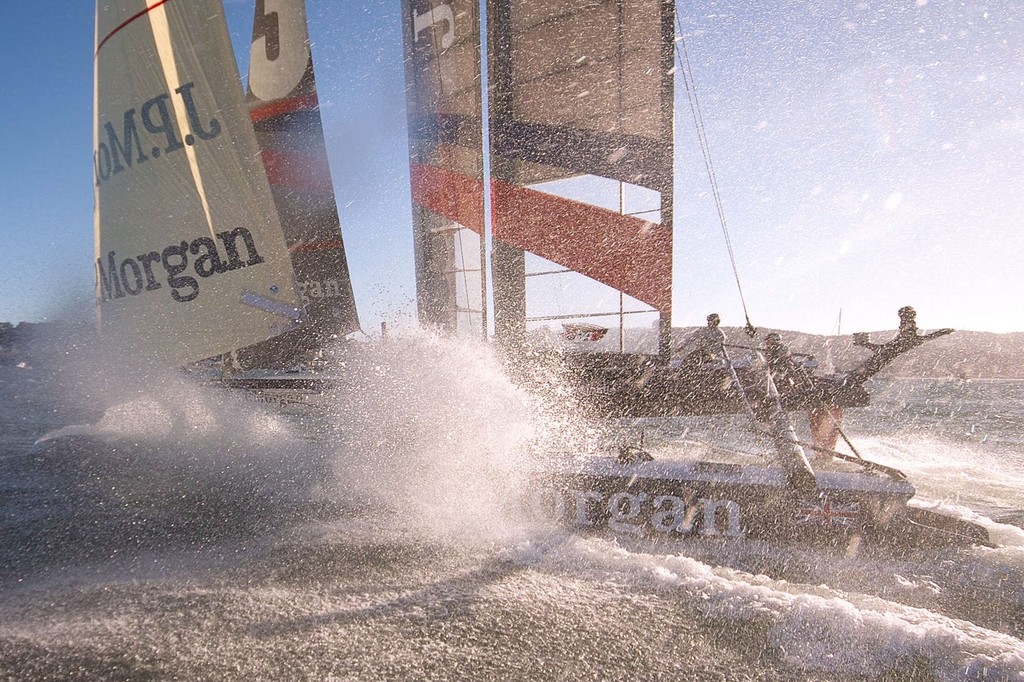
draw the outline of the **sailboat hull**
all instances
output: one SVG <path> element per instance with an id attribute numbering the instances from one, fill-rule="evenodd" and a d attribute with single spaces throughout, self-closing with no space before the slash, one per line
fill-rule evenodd
<path id="1" fill-rule="evenodd" d="M 915 487 L 893 470 L 878 466 L 859 471 L 816 468 L 812 488 L 798 489 L 784 467 L 715 461 L 654 460 L 642 450 L 626 448 L 618 457 L 588 457 L 561 463 L 556 459 L 535 469 L 528 490 L 511 513 L 527 520 L 558 523 L 578 532 L 597 532 L 615 535 L 658 538 L 667 542 L 685 542 L 702 538 L 822 546 L 846 552 L 864 546 L 896 551 L 938 546 L 990 545 L 988 533 L 982 526 L 908 504 L 915 494 Z M 233 378 L 217 382 L 223 388 L 241 389 L 258 399 L 287 406 L 316 406 L 331 384 L 331 380 L 297 376 Z"/>
<path id="2" fill-rule="evenodd" d="M 566 353 L 550 359 L 553 364 L 561 367 L 562 374 L 575 388 L 581 404 L 596 417 L 620 418 L 663 417 L 741 413 L 746 409 L 731 372 L 722 367 L 671 367 L 652 355 L 605 353 Z M 862 384 L 847 381 L 842 377 L 811 375 L 802 385 L 777 384 L 781 404 L 787 410 L 807 410 L 825 407 L 849 408 L 869 405 L 870 397 Z M 758 386 L 765 383 L 764 368 L 734 366 L 737 377 L 748 393 L 756 395 Z"/>
<path id="3" fill-rule="evenodd" d="M 580 531 L 605 532 L 625 536 L 654 538 L 680 543 L 703 538 L 761 541 L 829 547 L 848 552 L 864 546 L 900 550 L 934 546 L 990 545 L 987 531 L 978 525 L 908 505 L 916 490 L 906 481 L 857 472 L 816 471 L 817 490 L 808 494 L 791 490 L 783 469 L 705 461 L 649 461 L 624 465 L 611 456 L 562 467 L 552 467 L 537 476 L 524 513 L 533 518 L 556 522 Z"/>

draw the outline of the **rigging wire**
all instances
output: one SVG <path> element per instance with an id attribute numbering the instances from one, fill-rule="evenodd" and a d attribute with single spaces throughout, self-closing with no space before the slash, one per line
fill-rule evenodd
<path id="1" fill-rule="evenodd" d="M 681 70 L 690 108 L 710 183 L 712 194 L 731 265 L 746 323 L 747 334 L 752 338 L 757 333 L 751 321 L 743 292 L 734 250 L 725 215 L 724 208 L 711 155 L 706 129 L 700 107 L 695 84 L 686 48 L 681 22 L 677 13 L 675 19 L 678 37 L 674 44 L 677 61 Z"/>

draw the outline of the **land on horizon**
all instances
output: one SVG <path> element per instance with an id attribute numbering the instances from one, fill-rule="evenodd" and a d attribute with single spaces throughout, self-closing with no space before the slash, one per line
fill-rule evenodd
<path id="1" fill-rule="evenodd" d="M 929 342 L 899 358 L 878 375 L 884 378 L 939 378 L 1024 380 L 1024 332 L 997 333 L 993 332 L 957 331 Z M 40 347 L 87 337 L 93 333 L 92 324 L 52 322 L 12 324 L 0 321 L 0 364 L 8 365 L 36 361 L 41 357 Z M 766 328 L 761 328 L 757 339 L 762 339 L 767 332 L 777 331 L 792 352 L 814 356 L 823 372 L 849 370 L 865 359 L 868 351 L 854 345 L 852 335 L 820 335 Z M 652 352 L 656 345 L 656 334 L 649 328 L 626 328 L 626 352 Z M 618 348 L 618 331 L 612 328 L 599 343 L 574 344 L 577 350 L 613 351 Z M 723 327 L 728 344 L 741 347 L 753 345 L 741 327 Z M 871 340 L 877 343 L 891 340 L 896 330 L 870 332 Z M 696 327 L 677 328 L 673 329 L 673 342 L 678 343 Z M 552 331 L 547 335 L 554 337 L 556 332 Z"/>

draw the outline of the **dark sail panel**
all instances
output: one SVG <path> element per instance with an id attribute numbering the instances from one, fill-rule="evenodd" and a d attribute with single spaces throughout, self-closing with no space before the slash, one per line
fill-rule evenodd
<path id="1" fill-rule="evenodd" d="M 421 322 L 455 332 L 487 334 L 484 241 L 484 198 L 479 3 L 474 0 L 454 0 L 440 4 L 427 0 L 403 0 L 403 26 L 406 61 L 406 79 L 418 310 Z"/>
<path id="2" fill-rule="evenodd" d="M 579 173 L 599 175 L 661 191 L 671 182 L 672 147 L 670 134 L 667 140 L 663 108 L 663 58 L 667 50 L 670 66 L 672 43 L 663 44 L 663 21 L 672 17 L 672 5 L 661 0 L 576 0 L 568 2 L 525 0 L 491 0 L 489 14 L 493 27 L 507 29 L 507 36 L 491 42 L 489 58 L 493 68 L 504 72 L 494 86 L 507 89 L 505 107 L 499 108 L 492 137 L 493 153 L 517 161 L 514 172 L 519 182 L 528 183 Z"/>
<path id="3" fill-rule="evenodd" d="M 496 180 L 508 186 L 496 191 L 492 215 L 494 234 L 494 287 L 496 332 L 514 341 L 525 333 L 525 297 L 523 249 L 640 299 L 661 313 L 663 331 L 667 331 L 671 309 L 674 3 L 667 0 L 488 0 L 488 58 L 490 99 L 491 171 Z M 558 212 L 538 217 L 528 211 L 551 210 L 551 199 L 523 186 L 580 175 L 593 175 L 643 187 L 659 192 L 661 223 L 647 223 L 638 230 L 637 219 L 586 206 L 570 207 L 573 201 L 560 199 Z M 508 194 L 515 200 L 497 199 Z"/>
<path id="4" fill-rule="evenodd" d="M 304 355 L 317 351 L 332 340 L 360 329 L 324 140 L 303 0 L 256 0 L 247 94 L 251 119 L 287 243 L 306 314 L 303 326 L 281 337 L 240 352 L 238 356 L 243 367 L 269 367 L 293 364 Z"/>

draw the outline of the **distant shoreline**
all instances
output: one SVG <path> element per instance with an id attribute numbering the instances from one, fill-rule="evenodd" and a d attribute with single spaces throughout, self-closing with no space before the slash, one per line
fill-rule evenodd
<path id="1" fill-rule="evenodd" d="M 879 374 L 879 378 L 960 379 L 983 380 L 1024 380 L 1024 332 L 995 333 L 989 332 L 957 331 L 952 334 L 929 342 L 899 358 Z M 48 322 L 0 323 L 0 364 L 13 365 L 39 355 L 39 347 L 88 339 L 95 335 L 92 323 Z M 829 336 L 765 328 L 759 331 L 759 340 L 770 331 L 777 331 L 792 352 L 814 356 L 823 371 L 843 371 L 851 369 L 868 357 L 868 351 L 853 344 L 853 335 Z M 641 327 L 626 329 L 626 352 L 654 353 L 657 346 L 657 336 L 652 328 Z M 579 350 L 616 352 L 618 334 L 609 334 L 599 342 L 573 346 Z M 751 342 L 742 328 L 723 328 L 728 342 L 750 347 Z M 883 342 L 893 337 L 895 329 L 868 333 L 873 342 Z M 695 328 L 672 328 L 673 342 L 678 343 Z"/>

